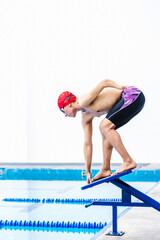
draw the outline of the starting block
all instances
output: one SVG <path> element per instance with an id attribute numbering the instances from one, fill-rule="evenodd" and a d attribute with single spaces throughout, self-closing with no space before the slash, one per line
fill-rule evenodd
<path id="1" fill-rule="evenodd" d="M 140 168 L 137 168 L 129 170 L 123 172 L 116 175 L 107 177 L 86 185 L 80 188 L 83 190 L 96 186 L 103 183 L 109 183 L 109 182 L 115 185 L 122 190 L 122 202 L 104 201 L 98 200 L 90 202 L 89 204 L 85 205 L 86 208 L 92 206 L 92 205 L 103 206 L 112 206 L 112 232 L 107 233 L 106 235 L 115 236 L 120 236 L 124 234 L 124 232 L 117 232 L 117 207 L 121 206 L 130 207 L 151 207 L 157 210 L 158 211 L 160 211 L 160 203 L 148 196 L 142 192 L 131 186 L 127 183 L 119 179 L 121 177 L 131 173 L 134 171 L 138 170 Z M 131 196 L 133 196 L 142 202 L 132 202 L 131 200 Z"/>

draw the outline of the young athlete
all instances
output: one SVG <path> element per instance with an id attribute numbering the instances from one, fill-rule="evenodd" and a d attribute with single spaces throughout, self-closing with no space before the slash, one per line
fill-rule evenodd
<path id="1" fill-rule="evenodd" d="M 124 146 L 120 136 L 116 130 L 128 122 L 136 115 L 141 111 L 144 105 L 145 101 L 145 97 L 141 90 L 135 87 L 129 86 L 121 86 L 111 80 L 103 80 L 94 88 L 89 92 L 78 98 L 74 95 L 67 91 L 59 95 L 58 102 L 59 109 L 63 112 L 66 117 L 76 117 L 77 112 L 80 111 L 82 112 L 82 124 L 84 132 L 84 156 L 86 165 L 87 183 L 90 183 L 101 178 L 107 177 L 112 174 L 110 167 L 110 163 L 112 151 L 114 147 L 123 159 L 123 163 L 116 171 L 113 175 L 117 174 L 130 169 L 136 168 L 136 163 L 129 154 Z M 94 117 L 99 117 L 102 115 L 106 115 L 104 119 L 101 122 L 99 127 L 101 134 L 103 142 L 103 162 L 102 167 L 98 174 L 92 179 L 90 169 L 91 171 L 92 153 L 92 122 Z"/>

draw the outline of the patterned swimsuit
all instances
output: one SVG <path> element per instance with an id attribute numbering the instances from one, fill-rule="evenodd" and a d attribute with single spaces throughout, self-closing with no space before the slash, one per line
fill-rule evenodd
<path id="1" fill-rule="evenodd" d="M 122 92 L 122 93 L 120 101 L 116 103 L 113 107 L 109 112 L 106 117 L 109 120 L 115 124 L 115 129 L 117 129 L 122 126 L 128 122 L 136 115 L 141 111 L 144 105 L 145 101 L 145 97 L 141 90 L 135 87 L 131 86 L 127 88 Z"/>

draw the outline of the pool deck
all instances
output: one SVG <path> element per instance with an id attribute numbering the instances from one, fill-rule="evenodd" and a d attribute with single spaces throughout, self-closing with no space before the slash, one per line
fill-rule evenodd
<path id="1" fill-rule="evenodd" d="M 160 239 L 160 212 L 150 207 L 144 207 L 146 208 L 140 207 L 131 208 L 128 212 L 118 219 L 118 231 L 122 231 L 126 233 L 125 234 L 121 236 L 110 236 L 104 235 L 108 232 L 112 230 L 112 227 L 110 228 L 99 237 L 98 236 L 97 240 L 128 240 L 144 240 L 142 239 L 149 240 L 156 240 Z M 157 201 L 160 202 L 160 184 L 158 184 L 148 195 Z M 145 169 L 159 169 L 160 165 L 158 164 L 150 164 L 146 166 L 145 165 Z"/>

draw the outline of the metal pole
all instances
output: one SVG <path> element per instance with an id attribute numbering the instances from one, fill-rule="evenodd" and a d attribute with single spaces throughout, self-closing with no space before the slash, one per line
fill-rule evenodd
<path id="1" fill-rule="evenodd" d="M 113 234 L 117 235 L 117 206 L 112 206 L 113 216 L 113 227 L 112 225 L 113 229 Z"/>
<path id="2" fill-rule="evenodd" d="M 124 232 L 120 231 L 122 232 L 117 232 L 117 206 L 113 205 L 115 206 L 112 206 L 112 231 L 111 231 L 107 233 L 106 234 L 106 235 L 113 236 L 120 236 L 124 234 Z"/>

